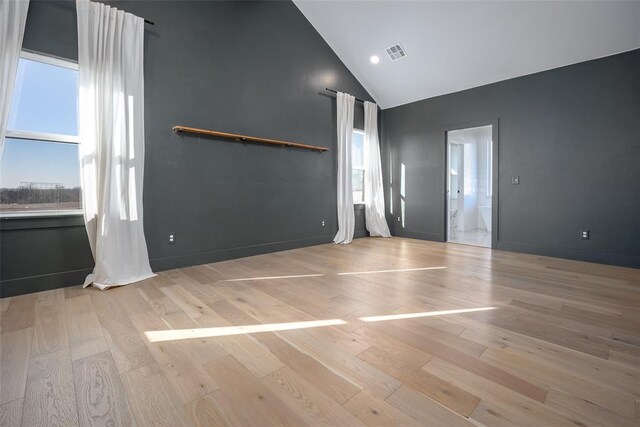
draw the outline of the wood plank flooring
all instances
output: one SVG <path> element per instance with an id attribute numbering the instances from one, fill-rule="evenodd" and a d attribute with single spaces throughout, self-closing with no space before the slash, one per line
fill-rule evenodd
<path id="1" fill-rule="evenodd" d="M 0 300 L 0 425 L 5 426 L 81 425 L 86 426 L 212 426 L 327 425 L 331 426 L 442 425 L 519 425 L 640 426 L 640 270 L 401 238 L 375 239 L 356 239 L 351 245 L 324 245 L 163 272 L 144 282 L 104 292 L 73 287 Z"/>

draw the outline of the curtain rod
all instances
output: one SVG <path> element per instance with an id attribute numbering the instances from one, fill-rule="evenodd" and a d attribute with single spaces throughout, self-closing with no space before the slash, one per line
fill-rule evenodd
<path id="1" fill-rule="evenodd" d="M 328 88 L 325 88 L 326 91 L 332 92 L 337 94 L 338 92 L 336 90 Z M 359 102 L 363 103 L 366 102 L 358 98 L 355 98 L 355 100 Z"/>
<path id="2" fill-rule="evenodd" d="M 150 21 L 151 20 L 144 19 L 144 22 L 147 24 L 151 25 L 155 25 L 154 22 Z"/>

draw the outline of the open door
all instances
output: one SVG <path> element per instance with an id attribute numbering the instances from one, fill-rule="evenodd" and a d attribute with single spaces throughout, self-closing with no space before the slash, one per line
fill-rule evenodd
<path id="1" fill-rule="evenodd" d="M 447 241 L 487 247 L 491 247 L 492 221 L 493 165 L 493 144 L 492 125 L 456 130 L 447 132 L 447 204 L 448 208 L 447 217 Z"/>

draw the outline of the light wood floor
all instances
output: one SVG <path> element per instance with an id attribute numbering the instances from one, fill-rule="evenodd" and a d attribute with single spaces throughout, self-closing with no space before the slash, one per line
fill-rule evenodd
<path id="1" fill-rule="evenodd" d="M 337 425 L 530 425 L 627 426 L 640 424 L 640 270 L 636 270 L 496 251 L 476 247 L 395 238 L 389 239 L 359 239 L 346 246 L 326 245 L 164 272 L 145 282 L 104 292 L 75 287 L 1 300 L 1 426 L 62 425 L 140 426 L 223 425 Z"/>

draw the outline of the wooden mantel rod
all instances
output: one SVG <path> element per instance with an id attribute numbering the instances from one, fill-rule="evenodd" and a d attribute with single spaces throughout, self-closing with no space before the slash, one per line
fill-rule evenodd
<path id="1" fill-rule="evenodd" d="M 231 139 L 240 142 L 252 142 L 278 146 L 298 148 L 312 150 L 321 152 L 328 151 L 329 148 L 291 142 L 273 139 L 263 138 L 231 133 L 181 126 L 173 126 L 173 131 L 177 133 L 183 133 L 181 132 Z"/>

